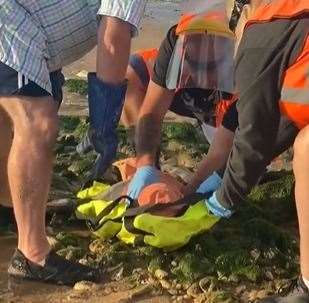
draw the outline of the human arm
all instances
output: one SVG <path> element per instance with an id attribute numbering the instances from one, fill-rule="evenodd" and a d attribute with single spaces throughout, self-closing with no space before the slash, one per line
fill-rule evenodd
<path id="1" fill-rule="evenodd" d="M 146 186 L 158 181 L 158 171 L 155 166 L 156 162 L 156 154 L 157 154 L 160 142 L 160 132 L 163 119 L 173 100 L 175 92 L 166 88 L 166 76 L 168 64 L 176 42 L 175 27 L 172 27 L 161 45 L 158 56 L 155 63 L 152 79 L 149 83 L 144 102 L 140 111 L 135 134 L 136 140 L 135 138 L 137 157 L 137 171 L 129 185 L 127 194 L 133 198 L 137 198 L 141 190 Z"/>
<path id="2" fill-rule="evenodd" d="M 163 120 L 173 100 L 174 95 L 174 91 L 162 87 L 152 81 L 151 80 L 146 95 L 146 96 L 139 114 L 139 117 L 136 129 L 136 140 L 137 162 L 137 168 L 146 165 L 155 165 L 157 151 L 160 144 L 161 135 L 160 134 Z"/>
<path id="3" fill-rule="evenodd" d="M 209 148 L 208 152 L 206 156 L 200 163 L 190 182 L 184 189 L 184 193 L 187 194 L 194 192 L 198 188 L 200 184 L 216 171 L 224 167 L 225 167 L 227 161 L 233 144 L 234 132 L 228 129 L 221 125 L 217 130 L 215 134 L 214 138 Z"/>
<path id="4" fill-rule="evenodd" d="M 108 1 L 103 1 L 98 12 L 100 18 L 98 32 L 97 65 L 97 73 L 90 73 L 88 76 L 88 94 L 90 127 L 88 133 L 89 140 L 93 146 L 96 152 L 100 154 L 95 163 L 87 178 L 91 181 L 100 179 L 112 162 L 116 155 L 118 141 L 116 129 L 121 115 L 127 88 L 127 83 L 125 76 L 129 57 L 132 34 L 136 29 L 141 18 L 146 2 L 141 0 L 130 1 L 110 0 Z"/>
<path id="5" fill-rule="evenodd" d="M 215 132 L 214 137 L 209 148 L 208 152 L 206 156 L 199 165 L 197 170 L 192 179 L 184 189 L 184 193 L 187 194 L 194 192 L 202 183 L 204 188 L 209 188 L 210 184 L 213 191 L 214 189 L 215 191 L 214 184 L 216 184 L 219 186 L 218 179 L 221 179 L 218 174 L 214 174 L 214 172 L 220 170 L 224 170 L 232 147 L 234 135 L 235 131 L 238 126 L 238 114 L 236 106 L 236 102 L 234 102 L 228 106 L 223 115 L 221 123 Z"/>
<path id="6" fill-rule="evenodd" d="M 174 92 L 161 87 L 153 82 L 151 80 L 140 112 L 138 122 L 137 122 L 135 139 L 136 143 L 137 161 L 137 170 L 133 178 L 128 187 L 128 194 L 131 198 L 136 199 L 142 189 L 146 186 L 158 181 L 159 177 L 158 171 L 155 166 L 157 150 L 160 144 L 160 132 L 163 119 L 173 99 Z"/>
<path id="7" fill-rule="evenodd" d="M 226 207 L 231 207 L 236 203 L 242 201 L 256 183 L 275 154 L 277 136 L 279 127 L 280 115 L 279 103 L 281 92 L 281 85 L 283 74 L 289 58 L 286 53 L 285 42 L 289 40 L 290 34 L 285 24 L 277 24 L 271 35 L 262 35 L 267 28 L 267 24 L 259 24 L 254 26 L 249 27 L 244 34 L 236 61 L 236 81 L 240 96 L 237 106 L 239 117 L 239 127 L 236 131 L 233 147 L 224 176 L 221 188 L 215 193 L 215 197 Z"/>
<path id="8" fill-rule="evenodd" d="M 147 1 L 143 0 L 132 0 L 128 1 L 114 0 L 103 0 L 98 13 L 100 20 L 98 34 L 97 67 L 97 76 L 102 80 L 109 83 L 120 83 L 124 81 L 130 52 L 131 43 L 131 39 L 133 35 L 137 34 L 139 24 L 144 12 L 145 6 Z"/>
<path id="9" fill-rule="evenodd" d="M 115 17 L 103 16 L 101 19 L 98 31 L 97 61 L 97 77 L 103 81 L 114 84 L 118 84 L 124 81 L 127 68 L 131 45 L 131 35 L 132 25 L 129 23 Z"/>
<path id="10" fill-rule="evenodd" d="M 145 99 L 139 114 L 139 120 L 137 124 L 136 137 L 136 145 L 138 162 L 138 166 L 149 165 L 154 165 L 156 160 L 156 153 L 159 147 L 161 126 L 163 119 L 171 104 L 175 95 L 174 90 L 168 90 L 166 87 L 166 78 L 169 62 L 177 40 L 175 33 L 175 25 L 168 32 L 160 47 L 158 55 L 154 66 L 152 78 L 149 84 Z"/>

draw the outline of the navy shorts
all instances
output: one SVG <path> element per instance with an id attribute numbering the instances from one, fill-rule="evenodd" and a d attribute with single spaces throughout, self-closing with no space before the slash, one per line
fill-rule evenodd
<path id="1" fill-rule="evenodd" d="M 18 95 L 32 97 L 37 97 L 52 96 L 57 102 L 61 103 L 63 96 L 62 91 L 62 87 L 65 81 L 64 77 L 60 70 L 55 71 L 50 73 L 50 78 L 52 89 L 52 95 L 44 89 L 39 86 L 35 82 L 29 81 L 23 76 L 19 79 L 18 72 L 10 67 L 1 62 L 0 63 L 0 96 L 5 96 Z"/>
<path id="2" fill-rule="evenodd" d="M 149 86 L 150 76 L 147 67 L 147 66 L 144 60 L 140 55 L 136 54 L 132 54 L 129 58 L 129 64 L 133 69 L 138 76 L 140 80 L 147 91 L 148 84 Z"/>

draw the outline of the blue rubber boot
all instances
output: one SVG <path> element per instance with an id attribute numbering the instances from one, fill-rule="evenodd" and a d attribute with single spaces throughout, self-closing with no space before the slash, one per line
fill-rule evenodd
<path id="1" fill-rule="evenodd" d="M 93 178 L 95 180 L 104 174 L 106 170 L 111 164 L 114 159 L 115 159 L 118 145 L 117 128 L 123 108 L 127 86 L 127 82 L 117 85 L 106 83 L 96 77 L 96 73 L 88 73 L 88 93 L 90 126 L 88 134 L 90 141 L 96 152 L 100 154 L 100 159 L 97 161 L 93 170 L 94 175 Z"/>

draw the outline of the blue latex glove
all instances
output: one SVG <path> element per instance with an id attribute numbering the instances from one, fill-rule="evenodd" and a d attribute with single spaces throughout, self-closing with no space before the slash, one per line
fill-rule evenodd
<path id="1" fill-rule="evenodd" d="M 96 152 L 100 154 L 99 160 L 97 159 L 94 170 L 94 179 L 95 179 L 103 175 L 106 170 L 111 164 L 115 157 L 118 145 L 118 139 L 116 129 L 118 125 L 124 102 L 127 85 L 126 81 L 119 85 L 109 84 L 104 82 L 97 78 L 95 73 L 88 73 L 88 91 L 89 113 L 90 126 L 88 134 L 90 141 Z"/>
<path id="2" fill-rule="evenodd" d="M 222 182 L 222 178 L 215 172 L 213 174 L 204 181 L 201 183 L 196 192 L 199 193 L 205 194 L 210 193 L 212 193 L 217 190 L 220 186 Z"/>
<path id="3" fill-rule="evenodd" d="M 205 203 L 209 211 L 214 215 L 218 217 L 230 218 L 232 216 L 233 212 L 229 209 L 226 208 L 217 200 L 216 193 L 215 191 L 210 198 L 205 200 Z"/>
<path id="4" fill-rule="evenodd" d="M 149 165 L 138 168 L 135 174 L 128 187 L 128 190 L 127 195 L 131 197 L 133 199 L 137 199 L 139 195 L 143 188 L 151 184 L 159 181 L 159 172 L 155 167 Z"/>

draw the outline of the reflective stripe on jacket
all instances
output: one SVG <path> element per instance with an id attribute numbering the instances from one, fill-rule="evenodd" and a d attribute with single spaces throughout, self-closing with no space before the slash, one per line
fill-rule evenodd
<path id="1" fill-rule="evenodd" d="M 281 95 L 281 99 L 279 103 L 281 113 L 294 122 L 298 128 L 302 128 L 309 124 L 309 37 L 308 34 L 303 43 L 303 48 L 293 64 L 285 71 L 282 87 Z M 309 0 L 297 0 L 289 1 L 275 0 L 270 3 L 260 7 L 254 16 L 246 25 L 246 28 L 255 23 L 270 22 L 277 19 L 290 19 L 303 16 L 309 13 Z"/>
<path id="2" fill-rule="evenodd" d="M 217 191 L 216 196 L 221 203 L 227 207 L 231 207 L 243 200 L 257 182 L 268 164 L 275 155 L 281 120 L 287 117 L 300 129 L 309 123 L 308 92 L 309 84 L 308 79 L 309 45 L 308 39 L 309 31 L 309 0 L 273 0 L 261 6 L 253 17 L 246 25 L 236 58 L 236 85 L 239 92 L 239 98 L 237 105 L 239 126 L 236 131 L 233 146 L 224 176 L 221 188 Z M 294 140 L 290 140 L 284 146 L 292 145 Z"/>
<path id="3" fill-rule="evenodd" d="M 304 48 L 294 64 L 287 69 L 284 79 L 281 94 L 281 99 L 279 104 L 281 112 L 285 115 L 296 124 L 298 128 L 302 128 L 309 124 L 309 36 L 305 43 Z"/>

